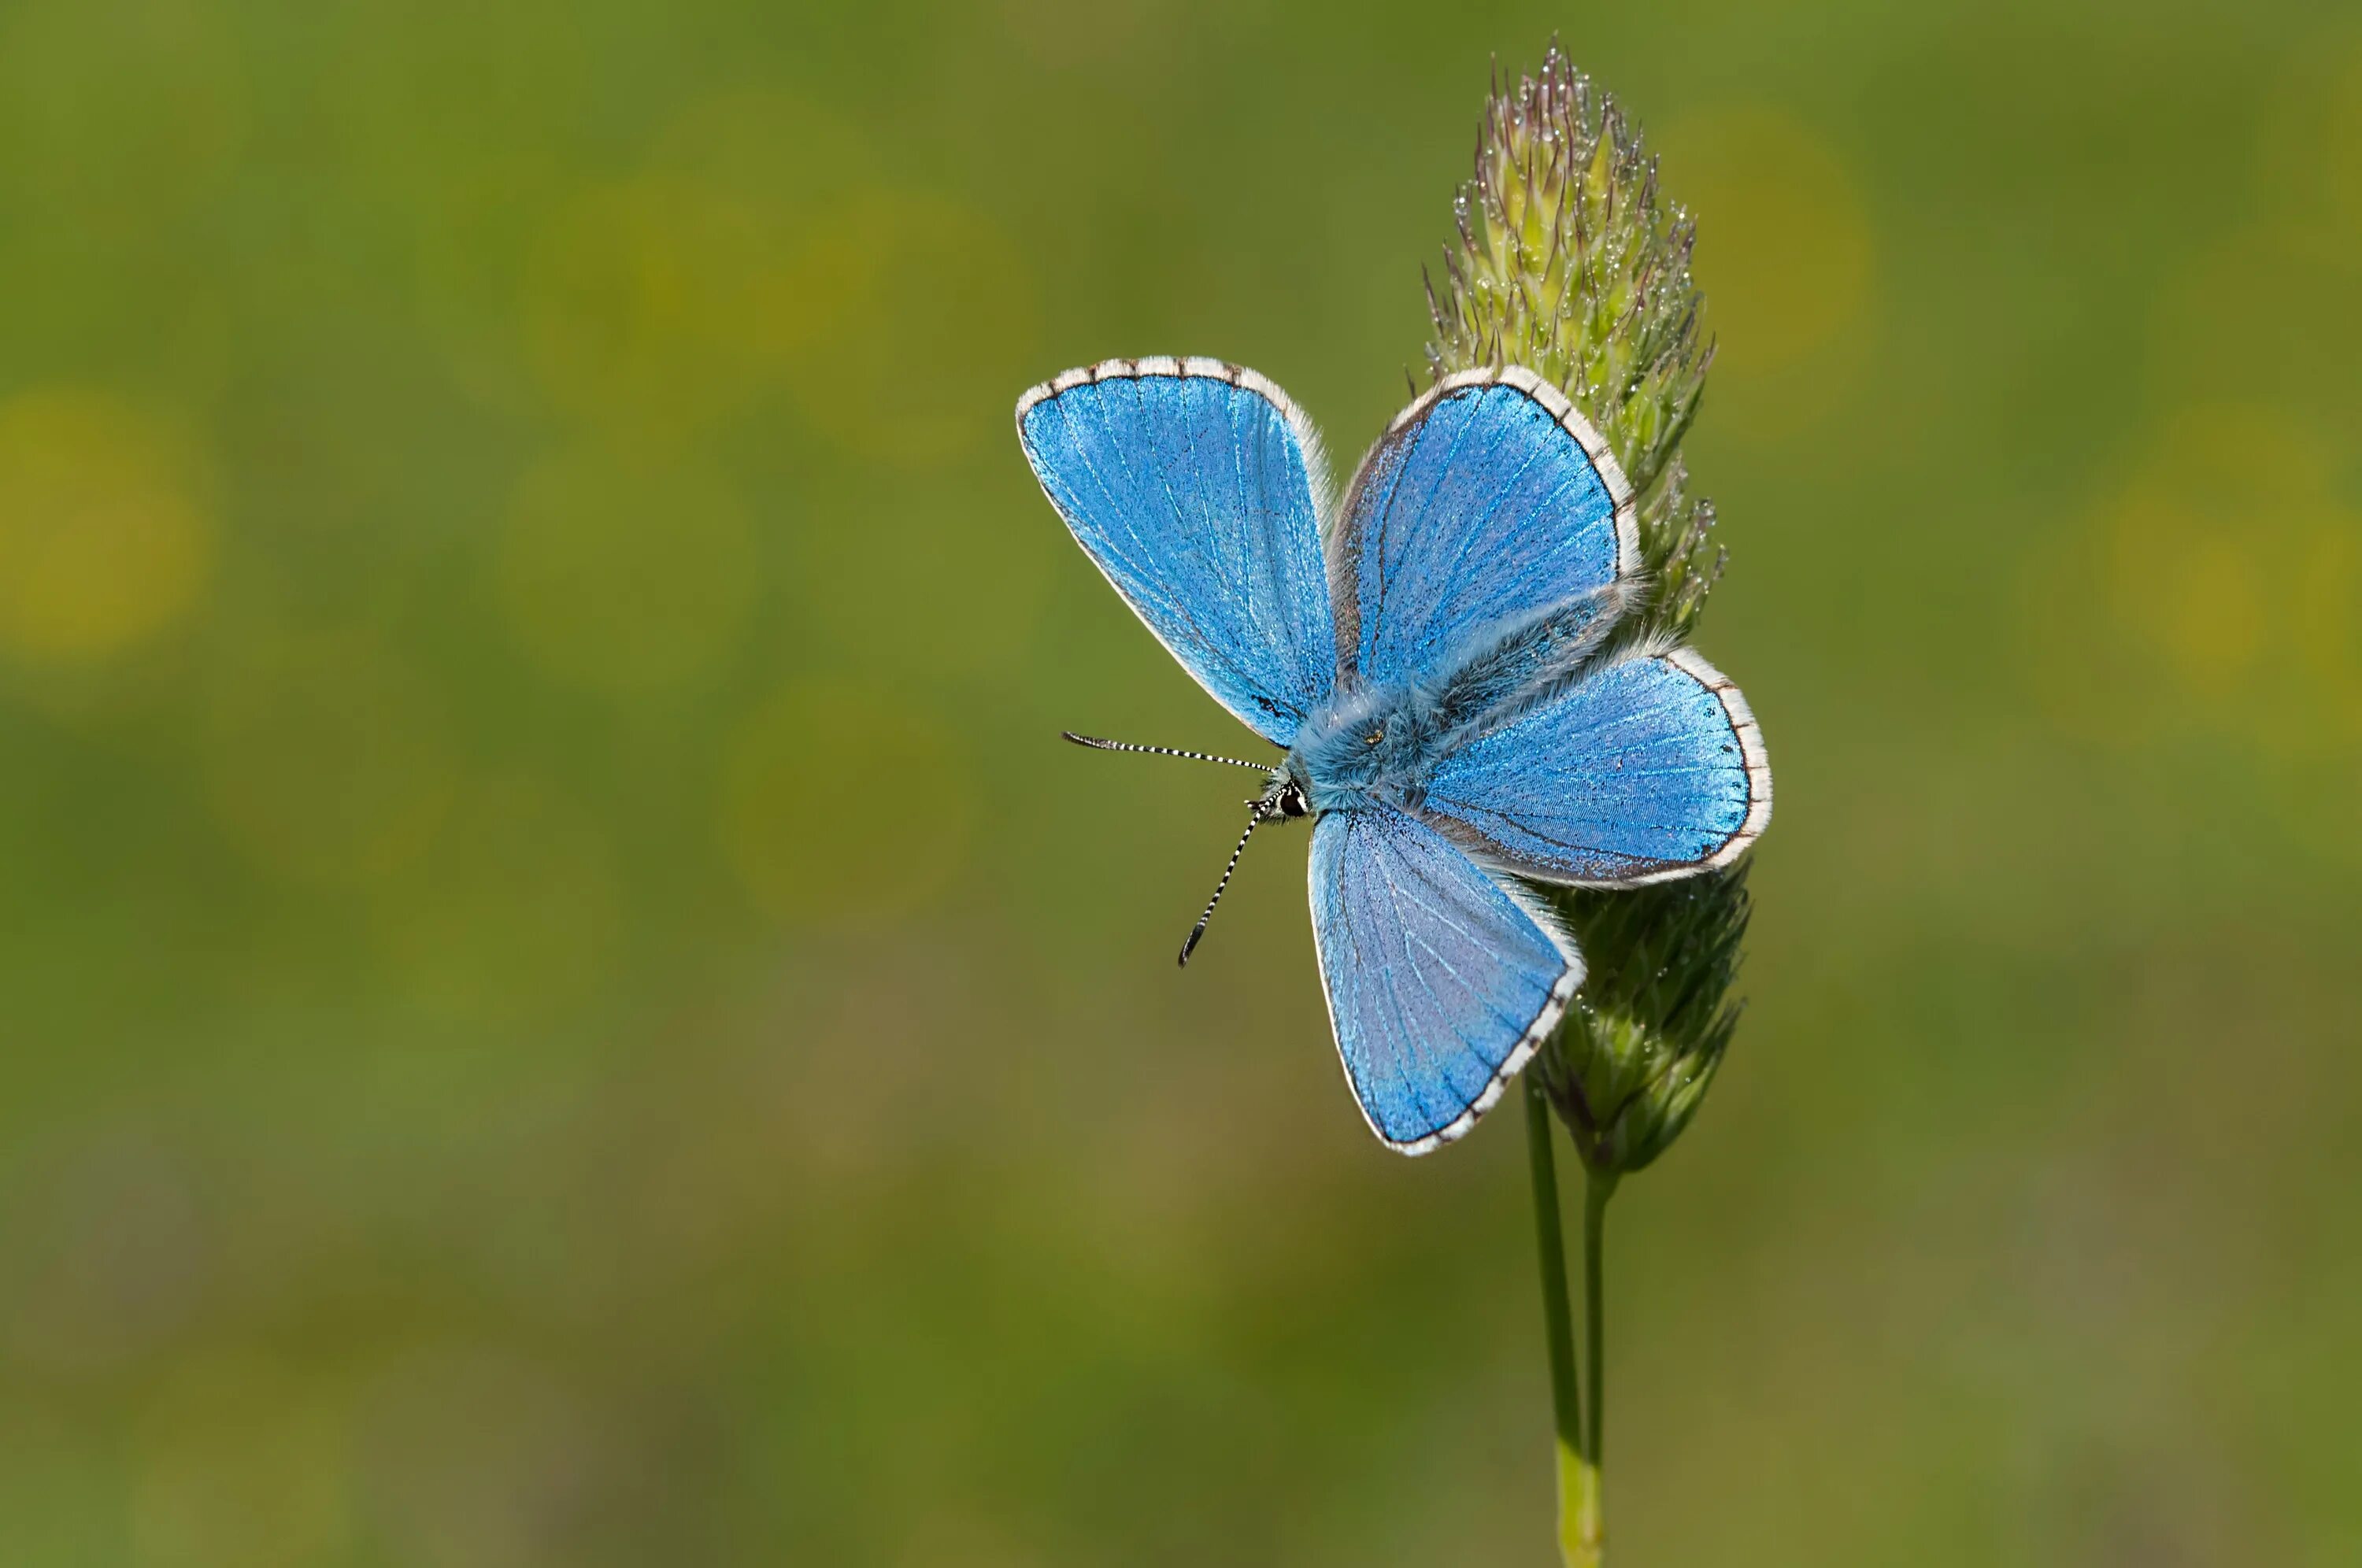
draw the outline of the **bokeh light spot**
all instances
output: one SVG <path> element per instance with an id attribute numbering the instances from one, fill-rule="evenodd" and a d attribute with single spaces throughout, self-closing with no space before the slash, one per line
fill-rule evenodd
<path id="1" fill-rule="evenodd" d="M 2290 412 L 2260 405 L 2189 407 L 2161 421 L 2129 471 L 2094 510 L 2080 537 L 2030 559 L 2028 609 L 2047 703 L 2071 728 L 2129 744 L 2194 732 L 2235 734 L 2279 755 L 2303 755 L 2348 745 L 2362 723 L 2354 687 L 2357 660 L 2353 616 L 2354 545 L 2362 523 L 2335 498 L 2331 445 Z"/>
<path id="2" fill-rule="evenodd" d="M 1786 370 L 1823 348 L 1867 313 L 1875 256 L 1872 231 L 1858 186 L 1827 140 L 1788 114 L 1770 107 L 1744 106 L 1718 111 L 1673 126 L 1661 142 L 1665 188 L 1700 218 L 1697 272 L 1708 296 L 1709 323 L 1723 348 L 1716 362 L 1716 380 L 1739 380 Z"/>
<path id="3" fill-rule="evenodd" d="M 2153 644 L 2186 690 L 2221 701 L 2253 669 L 2265 633 L 2264 598 L 2258 566 L 2238 541 L 2205 525 L 2208 520 L 2166 505 L 2153 493 L 2136 498 L 2114 518 L 2112 553 L 2121 569 L 2115 580 L 2119 612 Z"/>
<path id="4" fill-rule="evenodd" d="M 77 662 L 99 659 L 141 644 L 184 617 L 201 596 L 212 560 L 213 529 L 196 498 L 196 459 L 186 440 L 166 424 L 103 393 L 57 391 L 25 394 L 0 406 L 0 646 L 32 661 Z"/>
<path id="5" fill-rule="evenodd" d="M 941 893 L 955 875 L 966 850 L 974 795 L 967 771 L 949 737 L 895 691 L 872 686 L 814 680 L 797 684 L 747 718 L 734 739 L 723 777 L 720 826 L 725 856 L 759 907 L 778 919 L 801 921 L 875 918 L 921 907 Z"/>
<path id="6" fill-rule="evenodd" d="M 521 301 L 529 355 L 544 392 L 559 407 L 646 439 L 676 441 L 731 407 L 755 385 L 761 369 L 748 341 L 747 320 L 760 308 L 762 282 L 787 243 L 774 216 L 744 198 L 701 182 L 650 175 L 586 188 L 557 210 L 532 248 L 523 271 Z"/>
<path id="7" fill-rule="evenodd" d="M 511 631 L 535 665 L 563 682 L 615 696 L 670 688 L 710 668 L 736 645 L 760 583 L 758 553 L 752 526 L 729 487 L 712 470 L 691 462 L 662 463 L 588 449 L 550 458 L 528 472 L 515 491 L 495 562 L 500 602 Z"/>
<path id="8" fill-rule="evenodd" d="M 2294 538 L 2309 530 L 2302 512 L 2320 503 L 2327 476 L 2326 455 L 2270 410 L 2242 408 L 2185 410 L 2163 425 L 2145 463 L 2105 514 L 2108 603 L 2119 630 L 2152 653 L 2187 694 L 2220 701 L 2232 697 L 2264 649 L 2268 632 L 2266 577 Z"/>
<path id="9" fill-rule="evenodd" d="M 451 798 L 455 767 L 442 707 L 436 694 L 395 652 L 370 634 L 347 633 L 267 639 L 230 656 L 205 700 L 201 734 L 204 764 L 213 809 L 235 839 L 264 867 L 292 878 L 327 885 L 371 881 L 410 860 L 432 837 Z"/>
<path id="10" fill-rule="evenodd" d="M 874 190 L 856 196 L 822 216 L 761 315 L 775 326 L 799 409 L 812 425 L 857 455 L 915 464 L 939 462 L 969 451 L 989 432 L 1002 432 L 1015 392 L 1035 377 L 1026 359 L 1039 324 L 1035 281 L 1011 237 L 986 215 L 936 195 Z"/>

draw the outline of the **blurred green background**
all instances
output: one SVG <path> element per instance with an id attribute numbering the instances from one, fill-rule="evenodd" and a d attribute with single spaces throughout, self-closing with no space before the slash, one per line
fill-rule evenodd
<path id="1" fill-rule="evenodd" d="M 1530 68 L 1552 30 L 1640 119 L 1705 229 L 1699 265 L 1723 348 L 1689 456 L 1735 555 L 1701 641 L 1754 699 L 1780 775 L 1738 1048 L 1696 1127 L 1614 1212 L 1609 1528 L 1628 1564 L 2349 1564 L 2362 1560 L 2362 19 L 2306 4 L 1271 7 L 1231 0 L 787 6 L 47 0 L 0 13 L 0 1559 L 52 1565 L 1343 1564 L 1549 1562 L 1551 1444 L 1517 1113 L 1424 1162 L 1385 1154 L 1359 1123 L 1328 1044 L 1302 904 L 1302 834 L 1260 840 L 1196 965 L 1171 963 L 1239 821 L 1231 779 L 1060 746 L 1060 726 L 1218 749 L 1249 744 L 1139 628 L 1064 536 L 1020 459 L 1008 411 L 1029 382 L 1117 353 L 1225 355 L 1286 385 L 1351 458 L 1401 402 L 1491 61 Z"/>

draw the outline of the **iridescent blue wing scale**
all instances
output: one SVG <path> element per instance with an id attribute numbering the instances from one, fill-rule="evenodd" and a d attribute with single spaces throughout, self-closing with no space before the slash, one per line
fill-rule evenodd
<path id="1" fill-rule="evenodd" d="M 1488 867 L 1542 880 L 1598 886 L 1634 887 L 1726 866 L 1749 846 L 1770 820 L 1772 787 L 1760 734 L 1740 692 L 1695 652 L 1683 648 L 1610 662 L 1444 757 L 1431 774 L 1418 815 Z"/>
<path id="2" fill-rule="evenodd" d="M 1350 1083 L 1374 1133 L 1400 1152 L 1418 1154 L 1460 1136 L 1494 1102 L 1558 1021 L 1581 978 L 1582 966 L 1570 942 L 1431 828 L 1382 804 L 1325 814 L 1316 823 L 1308 866 L 1316 948 L 1335 1038 Z"/>
<path id="3" fill-rule="evenodd" d="M 1374 687 L 1438 671 L 1476 634 L 1592 593 L 1639 571 L 1637 519 L 1628 485 L 1603 442 L 1555 388 L 1530 372 L 1512 366 L 1449 376 L 1401 414 L 1365 458 L 1352 483 L 1330 547 L 1330 588 L 1337 608 L 1337 644 L 1349 670 Z"/>
<path id="4" fill-rule="evenodd" d="M 1228 710 L 1275 745 L 1287 745 L 1307 713 L 1329 696 L 1336 673 L 1335 644 L 1319 528 L 1325 485 L 1317 440 L 1307 419 L 1277 388 L 1251 370 L 1209 359 L 1114 360 L 1070 372 L 1029 391 L 1018 403 L 1017 422 L 1023 448 L 1043 489 L 1085 551 L 1169 651 Z"/>

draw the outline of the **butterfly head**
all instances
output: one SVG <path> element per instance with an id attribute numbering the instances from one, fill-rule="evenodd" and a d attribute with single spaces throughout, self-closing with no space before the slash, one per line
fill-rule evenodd
<path id="1" fill-rule="evenodd" d="M 1264 823 L 1310 816 L 1314 810 L 1308 785 L 1293 753 L 1276 767 L 1216 754 L 1122 742 L 1063 731 L 1065 740 L 1092 749 L 1163 755 L 1257 769 L 1267 776 L 1262 795 L 1247 801 L 1251 815 L 1215 890 L 1181 950 L 1179 959 L 1184 966 L 1200 940 L 1254 830 Z"/>
<path id="2" fill-rule="evenodd" d="M 1258 822 L 1275 822 L 1305 817 L 1312 814 L 1312 806 L 1306 785 L 1288 767 L 1273 769 L 1263 795 L 1247 803 L 1253 808 Z"/>

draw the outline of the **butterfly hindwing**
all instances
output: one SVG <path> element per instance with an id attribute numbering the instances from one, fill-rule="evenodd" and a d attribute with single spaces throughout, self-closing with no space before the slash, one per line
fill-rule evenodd
<path id="1" fill-rule="evenodd" d="M 1441 759 L 1428 781 L 1420 815 L 1486 864 L 1530 878 L 1589 885 L 1635 886 L 1727 865 L 1747 848 L 1769 823 L 1772 782 L 1760 732 L 1741 693 L 1700 657 L 1684 648 L 1611 662 Z"/>
<path id="2" fill-rule="evenodd" d="M 1603 443 L 1556 389 L 1529 371 L 1509 367 L 1448 377 L 1403 413 L 1365 458 L 1351 486 L 1329 550 L 1340 656 L 1365 684 L 1384 685 L 1438 670 L 1471 635 L 1593 593 L 1639 570 L 1637 524 L 1628 486 Z"/>
<path id="3" fill-rule="evenodd" d="M 1350 1081 L 1373 1132 L 1398 1151 L 1418 1154 L 1459 1136 L 1489 1106 L 1560 1018 L 1583 973 L 1571 944 L 1545 928 L 1527 908 L 1435 831 L 1389 806 L 1376 805 L 1323 815 L 1315 825 L 1308 873 L 1316 947 L 1336 1041 Z"/>
<path id="4" fill-rule="evenodd" d="M 1317 443 L 1300 411 L 1256 373 L 1209 359 L 1115 360 L 1066 373 L 1025 393 L 1016 414 L 1021 443 L 1039 480 L 1083 548 L 1175 657 L 1231 712 L 1264 737 L 1283 746 L 1333 685 L 1336 657 L 1319 525 L 1323 486 Z"/>

